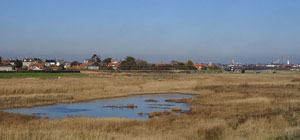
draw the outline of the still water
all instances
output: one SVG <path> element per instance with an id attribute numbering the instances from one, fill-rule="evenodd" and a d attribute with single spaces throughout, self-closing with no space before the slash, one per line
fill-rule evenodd
<path id="1" fill-rule="evenodd" d="M 31 108 L 19 109 L 9 109 L 4 111 L 12 113 L 31 114 L 36 115 L 41 117 L 48 116 L 52 119 L 57 118 L 62 118 L 70 116 L 82 116 L 102 118 L 109 117 L 117 117 L 137 119 L 148 119 L 148 115 L 146 114 L 156 111 L 171 110 L 172 107 L 178 107 L 182 108 L 182 111 L 189 110 L 190 106 L 184 103 L 180 103 L 166 102 L 165 100 L 169 99 L 173 99 L 188 98 L 194 97 L 194 95 L 184 94 L 154 94 L 150 95 L 140 95 L 125 97 L 106 99 L 81 103 L 65 104 L 61 104 Z M 128 107 L 129 104 L 134 104 L 136 107 Z"/>

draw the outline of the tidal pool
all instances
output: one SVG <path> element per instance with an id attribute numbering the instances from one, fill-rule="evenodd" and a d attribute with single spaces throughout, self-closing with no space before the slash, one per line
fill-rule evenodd
<path id="1" fill-rule="evenodd" d="M 149 119 L 147 114 L 152 112 L 157 111 L 171 110 L 172 107 L 180 108 L 184 111 L 189 110 L 190 106 L 189 104 L 181 103 L 166 102 L 165 100 L 170 99 L 191 98 L 196 95 L 184 94 L 151 94 L 149 95 L 137 95 L 126 97 L 112 98 L 80 103 L 66 104 L 61 104 L 46 106 L 30 108 L 20 109 L 8 109 L 4 111 L 12 113 L 29 114 L 36 115 L 42 117 L 48 116 L 52 119 L 57 118 L 62 118 L 70 116 L 83 116 L 100 118 L 111 117 L 117 117 L 137 119 Z"/>

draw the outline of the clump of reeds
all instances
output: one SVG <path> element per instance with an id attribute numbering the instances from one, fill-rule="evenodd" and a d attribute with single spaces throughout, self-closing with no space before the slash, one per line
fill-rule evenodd
<path id="1" fill-rule="evenodd" d="M 111 108 L 132 108 L 130 109 L 138 108 L 138 106 L 133 104 L 130 104 L 126 105 L 112 105 L 104 106 L 102 107 Z"/>
<path id="2" fill-rule="evenodd" d="M 189 98 L 182 98 L 180 99 L 168 99 L 164 101 L 169 102 L 182 103 L 186 103 L 191 99 Z"/>
<path id="3" fill-rule="evenodd" d="M 43 119 L 48 120 L 50 119 L 50 116 L 49 115 L 45 115 L 43 118 Z"/>
<path id="4" fill-rule="evenodd" d="M 147 99 L 143 101 L 147 102 L 158 102 L 158 100 L 152 99 Z"/>
<path id="5" fill-rule="evenodd" d="M 129 104 L 125 107 L 129 108 L 133 108 L 131 109 L 136 108 L 139 106 L 133 104 Z"/>
<path id="6" fill-rule="evenodd" d="M 239 86 L 242 87 L 247 88 L 251 86 L 246 82 L 242 83 L 240 83 Z"/>
<path id="7" fill-rule="evenodd" d="M 137 113 L 139 114 L 137 115 L 142 116 L 143 114 L 143 112 L 141 111 Z"/>
<path id="8" fill-rule="evenodd" d="M 176 104 L 147 104 L 150 106 L 174 106 Z"/>
<path id="9" fill-rule="evenodd" d="M 194 89 L 194 90 L 198 91 L 196 90 L 202 90 L 204 88 L 201 86 L 195 86 Z"/>
<path id="10" fill-rule="evenodd" d="M 173 113 L 169 111 L 156 111 L 151 113 L 150 114 L 149 112 L 148 117 L 151 118 L 164 115 L 169 115 Z"/>
<path id="11" fill-rule="evenodd" d="M 182 108 L 177 107 L 173 107 L 172 106 L 171 111 L 176 112 L 182 112 Z"/>
<path id="12" fill-rule="evenodd" d="M 224 129 L 218 126 L 212 128 L 201 130 L 203 129 L 199 129 L 198 132 L 198 134 L 203 135 L 204 135 L 205 140 L 213 140 L 220 139 L 222 135 L 222 133 L 224 130 Z"/>
<path id="13" fill-rule="evenodd" d="M 290 81 L 295 82 L 300 82 L 300 78 L 294 78 Z"/>

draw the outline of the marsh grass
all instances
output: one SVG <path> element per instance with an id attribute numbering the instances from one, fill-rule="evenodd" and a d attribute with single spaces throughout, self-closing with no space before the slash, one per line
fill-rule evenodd
<path id="1" fill-rule="evenodd" d="M 132 73 L 117 73 L 85 72 L 90 76 L 82 77 L 67 77 L 60 79 L 44 78 L 46 79 L 36 78 L 0 79 L 0 108 L 28 107 L 58 103 L 67 103 L 105 98 L 127 96 L 137 94 L 154 93 L 172 93 L 177 92 L 197 94 L 194 98 L 174 99 L 168 100 L 174 102 L 182 102 L 192 104 L 191 109 L 179 115 L 171 111 L 153 112 L 149 114 L 150 120 L 134 120 L 115 118 L 100 119 L 81 117 L 73 117 L 52 120 L 42 119 L 27 115 L 19 115 L 0 112 L 0 139 L 8 140 L 20 139 L 24 140 L 35 139 L 70 139 L 74 140 L 85 139 L 114 139 L 137 140 L 188 139 L 213 140 L 217 139 L 230 140 L 264 140 L 287 139 L 299 139 L 300 123 L 300 86 L 295 79 L 300 79 L 299 73 L 279 72 L 276 74 L 269 73 L 253 74 L 249 73 L 243 74 L 194 74 L 176 73 L 172 74 Z M 157 78 L 164 78 L 164 81 L 158 81 Z"/>

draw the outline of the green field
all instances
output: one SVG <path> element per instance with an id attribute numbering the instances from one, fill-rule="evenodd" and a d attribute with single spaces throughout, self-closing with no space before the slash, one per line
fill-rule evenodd
<path id="1" fill-rule="evenodd" d="M 0 73 L 0 78 L 7 78 L 22 77 L 56 77 L 71 76 L 86 76 L 86 74 L 80 73 Z"/>

